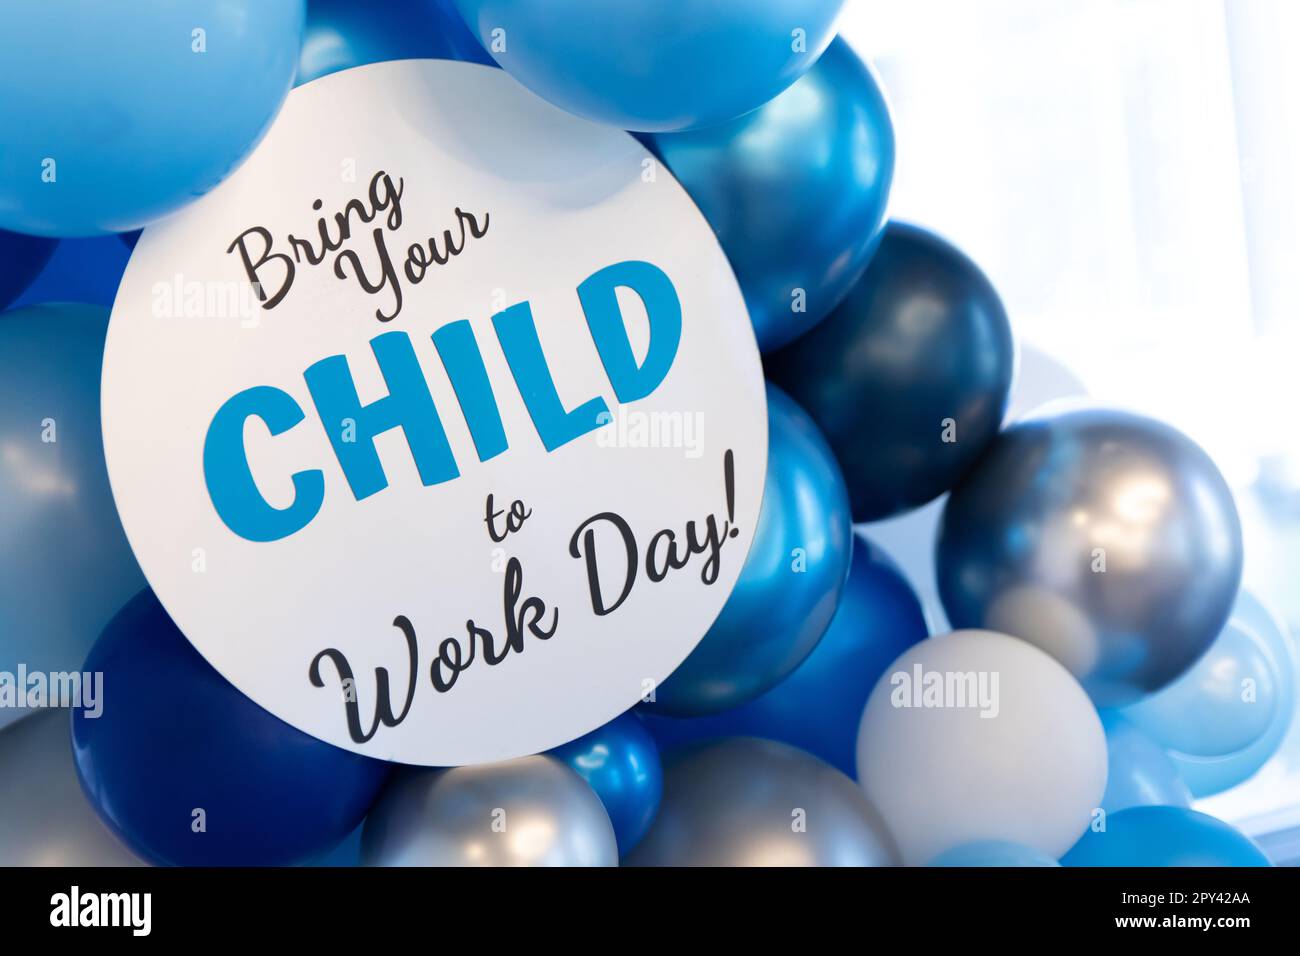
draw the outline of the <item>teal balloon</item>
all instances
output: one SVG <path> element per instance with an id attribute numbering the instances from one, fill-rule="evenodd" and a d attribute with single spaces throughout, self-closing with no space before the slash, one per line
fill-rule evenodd
<path id="1" fill-rule="evenodd" d="M 812 652 L 788 677 L 754 700 L 718 714 L 684 719 L 647 714 L 644 721 L 665 750 L 698 740 L 734 736 L 751 736 L 784 742 L 817 756 L 852 778 L 856 778 L 856 741 L 860 719 L 871 691 L 892 662 L 908 648 L 929 635 L 921 603 L 900 570 L 886 554 L 860 534 L 854 535 L 848 580 L 831 624 Z"/>
<path id="2" fill-rule="evenodd" d="M 1059 862 L 1035 848 L 1014 842 L 993 840 L 961 844 L 940 854 L 928 864 L 934 867 L 1060 867 Z"/>
<path id="3" fill-rule="evenodd" d="M 845 585 L 851 554 L 852 530 L 844 482 L 833 454 L 811 419 L 786 395 L 769 384 L 767 391 L 769 445 L 764 494 L 753 543 L 734 589 L 715 622 L 685 661 L 655 689 L 654 701 L 643 705 L 651 711 L 677 716 L 697 716 L 729 709 L 759 696 L 792 673 L 813 650 L 831 622 Z"/>
<path id="4" fill-rule="evenodd" d="M 55 250 L 56 241 L 43 237 L 31 236 L 0 230 L 0 312 L 16 300 L 40 273 Z"/>
<path id="5" fill-rule="evenodd" d="M 467 24 L 502 67 L 533 92 L 564 110 L 606 125 L 636 131 L 674 131 L 725 123 L 762 105 L 793 83 L 816 62 L 834 35 L 834 23 L 845 0 L 712 0 L 688 3 L 635 0 L 455 0 Z"/>
<path id="6" fill-rule="evenodd" d="M 1182 807 L 1149 806 L 1135 807 L 1107 816 L 1105 831 L 1090 830 L 1060 861 L 1065 867 L 1265 867 L 1273 865 L 1255 843 L 1231 826 L 1211 816 Z"/>
<path id="7" fill-rule="evenodd" d="M 1171 750 L 1200 757 L 1224 756 L 1245 749 L 1265 734 L 1277 715 L 1281 691 L 1275 657 L 1252 631 L 1231 618 L 1207 651 L 1176 681 L 1123 710 L 1128 719 Z"/>
<path id="8" fill-rule="evenodd" d="M 128 231 L 163 216 L 212 189 L 238 166 L 269 128 L 290 88 L 295 73 L 304 15 L 304 0 L 135 0 L 107 3 L 78 0 L 9 0 L 0 6 L 0 114 L 4 145 L 0 152 L 0 228 L 46 236 L 79 236 Z"/>
<path id="9" fill-rule="evenodd" d="M 1110 814 L 1135 806 L 1162 805 L 1189 807 L 1191 802 L 1191 793 L 1170 756 L 1162 746 L 1128 720 L 1118 710 L 1103 710 L 1101 716 L 1107 742 L 1108 764 L 1107 786 L 1100 806 Z"/>
<path id="10" fill-rule="evenodd" d="M 560 759 L 586 780 L 600 798 L 613 826 L 620 856 L 631 850 L 648 831 L 658 810 L 663 791 L 663 770 L 658 748 L 654 739 L 635 714 L 625 713 L 602 727 L 548 753 Z"/>
<path id="11" fill-rule="evenodd" d="M 104 458 L 100 420 L 100 373 L 109 310 L 96 306 L 61 304 L 18 308 L 0 317 L 0 543 L 0 671 L 14 673 L 21 664 L 30 671 L 59 672 L 79 670 L 92 645 L 111 617 L 146 584 L 122 529 L 111 493 Z M 11 721 L 20 711 L 0 707 L 0 725 Z"/>
<path id="12" fill-rule="evenodd" d="M 366 3 L 355 0 L 309 0 L 295 84 L 299 86 L 325 75 L 366 64 L 416 58 L 449 59 L 489 64 L 494 63 L 470 32 L 449 0 L 385 0 L 381 3 Z"/>
<path id="13" fill-rule="evenodd" d="M 642 138 L 688 191 L 716 233 L 741 285 L 761 351 L 783 346 L 826 318 L 861 276 L 879 240 L 895 168 L 895 142 L 888 107 L 877 78 L 844 41 L 836 39 L 813 68 L 778 97 L 757 110 L 727 124 L 689 132 L 651 135 Z"/>
<path id="14" fill-rule="evenodd" d="M 1234 753 L 1217 757 L 1200 757 L 1171 751 L 1170 756 L 1195 797 L 1205 797 L 1227 790 L 1249 779 L 1276 754 L 1291 727 L 1297 708 L 1297 684 L 1300 680 L 1300 668 L 1293 639 L 1286 625 L 1249 592 L 1241 591 L 1229 617 L 1233 625 L 1256 636 L 1272 658 L 1277 676 L 1277 702 L 1273 719 L 1265 733 L 1251 745 Z"/>

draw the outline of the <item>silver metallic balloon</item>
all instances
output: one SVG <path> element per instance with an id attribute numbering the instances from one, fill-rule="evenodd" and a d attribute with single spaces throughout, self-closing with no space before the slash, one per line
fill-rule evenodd
<path id="1" fill-rule="evenodd" d="M 28 716 L 0 732 L 0 866 L 140 866 L 145 865 L 109 831 L 84 796 L 73 763 L 69 716 L 67 710 L 46 710 Z"/>
<path id="2" fill-rule="evenodd" d="M 1004 432 L 952 494 L 944 512 L 937 549 L 938 578 L 944 608 L 955 628 L 986 628 L 1018 636 L 1051 653 L 1079 679 L 1099 706 L 1125 705 L 1179 677 L 1207 648 L 1225 624 L 1241 579 L 1243 534 L 1230 490 L 1207 455 L 1179 431 L 1150 419 L 1116 410 L 1082 409 L 1024 422 Z"/>
<path id="3" fill-rule="evenodd" d="M 624 862 L 634 866 L 888 866 L 897 864 L 897 853 L 880 817 L 850 778 L 809 754 L 785 744 L 753 738 L 729 738 L 699 747 L 681 749 L 666 769 L 663 803 L 650 832 Z"/>
<path id="4" fill-rule="evenodd" d="M 559 760 L 548 756 L 532 756 L 503 762 L 444 770 L 412 769 L 396 774 L 367 817 L 362 839 L 362 864 L 372 866 L 617 866 L 618 854 L 614 830 L 599 798 L 584 779 Z"/>

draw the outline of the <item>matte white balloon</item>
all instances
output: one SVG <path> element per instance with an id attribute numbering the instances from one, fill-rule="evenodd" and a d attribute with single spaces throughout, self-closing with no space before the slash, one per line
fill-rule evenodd
<path id="1" fill-rule="evenodd" d="M 443 770 L 412 769 L 398 774 L 381 795 L 367 819 L 362 838 L 362 864 L 374 866 L 617 866 L 618 854 L 614 830 L 601 801 L 585 780 L 563 763 L 549 756 L 530 756 L 509 761 Z"/>
<path id="2" fill-rule="evenodd" d="M 665 768 L 664 798 L 652 829 L 624 862 L 638 866 L 896 866 L 896 851 L 880 816 L 846 775 L 807 753 L 786 744 L 752 738 L 731 738 L 683 751 Z"/>
<path id="3" fill-rule="evenodd" d="M 48 710 L 32 714 L 0 732 L 0 866 L 139 866 L 146 865 L 112 834 L 86 800 L 74 769 L 68 710 Z"/>
<path id="4" fill-rule="evenodd" d="M 907 865 L 919 865 L 960 844 L 998 839 L 1029 845 L 1054 858 L 1068 850 L 1088 826 L 1105 790 L 1107 775 L 1106 739 L 1099 717 L 1083 688 L 1058 661 L 1025 641 L 994 632 L 966 630 L 924 640 L 899 657 L 875 686 L 858 729 L 857 775 L 870 803 L 880 811 Z"/>

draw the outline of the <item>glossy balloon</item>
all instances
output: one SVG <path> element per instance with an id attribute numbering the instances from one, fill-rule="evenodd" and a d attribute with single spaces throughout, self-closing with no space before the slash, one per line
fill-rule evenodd
<path id="1" fill-rule="evenodd" d="M 1166 748 L 1191 756 L 1210 757 L 1222 756 L 1242 750 L 1261 738 L 1272 724 L 1279 706 L 1278 664 L 1259 637 L 1231 618 L 1208 649 L 1186 673 L 1164 688 L 1124 709 L 1125 716 Z"/>
<path id="2" fill-rule="evenodd" d="M 1160 805 L 1187 807 L 1191 802 L 1191 794 L 1169 755 L 1157 742 L 1115 710 L 1107 710 L 1100 713 L 1107 740 L 1108 769 L 1107 785 L 1100 806 L 1110 814 L 1135 806 Z"/>
<path id="3" fill-rule="evenodd" d="M 455 0 L 467 24 L 499 64 L 530 90 L 569 112 L 618 128 L 642 131 L 673 131 L 717 125 L 753 110 L 784 90 L 815 63 L 834 35 L 834 24 L 844 0 L 713 0 L 707 3 L 612 3 L 607 0 Z"/>
<path id="4" fill-rule="evenodd" d="M 890 222 L 864 274 L 831 316 L 794 344 L 767 357 L 768 376 L 799 402 L 819 425 L 843 467 L 855 521 L 874 521 L 923 504 L 951 489 L 970 468 L 999 429 L 1006 406 L 1014 369 L 1014 349 L 1008 317 L 992 285 L 972 262 L 945 241 L 916 227 Z"/>
<path id="5" fill-rule="evenodd" d="M 99 381 L 108 311 L 100 307 L 64 304 L 15 309 L 0 318 L 0 550 L 0 671 L 14 673 L 19 665 L 45 673 L 79 670 L 92 644 L 113 615 L 146 584 L 118 520 L 107 476 L 100 429 Z M 17 708 L 0 707 L 0 725 L 22 714 Z"/>
<path id="6" fill-rule="evenodd" d="M 107 696 L 97 719 L 78 709 L 73 714 L 73 745 L 82 785 L 102 817 L 136 853 L 154 862 L 177 865 L 279 865 L 293 863 L 333 847 L 360 822 L 389 773 L 389 765 L 335 747 L 300 732 L 253 703 L 210 666 L 176 628 L 151 591 L 143 591 L 111 621 L 85 661 L 86 671 L 102 673 Z M 202 811 L 204 828 L 197 828 L 196 808 Z"/>
<path id="7" fill-rule="evenodd" d="M 1105 831 L 1090 830 L 1061 860 L 1066 867 L 1259 867 L 1273 865 L 1256 844 L 1233 827 L 1213 817 L 1182 807 L 1150 806 L 1133 808 L 1107 816 Z"/>
<path id="8" fill-rule="evenodd" d="M 888 666 L 905 650 L 928 635 L 919 600 L 890 558 L 859 534 L 854 536 L 848 580 L 833 620 L 814 650 L 790 675 L 758 698 L 722 713 L 687 720 L 646 714 L 646 726 L 665 749 L 693 741 L 729 736 L 751 736 L 781 741 L 807 751 L 852 777 L 856 774 L 855 757 L 858 722 L 872 688 Z"/>
<path id="9" fill-rule="evenodd" d="M 498 763 L 460 767 L 447 770 L 411 769 L 397 773 L 367 818 L 362 841 L 362 864 L 373 866 L 617 866 L 618 854 L 614 830 L 598 796 L 585 781 L 555 757 L 539 755 Z"/>
<path id="10" fill-rule="evenodd" d="M 73 302 L 111 307 L 130 257 L 130 248 L 124 245 L 118 235 L 61 240 L 46 266 L 17 301 L 17 306 L 61 302 Z"/>
<path id="11" fill-rule="evenodd" d="M 981 841 L 959 845 L 939 855 L 928 864 L 935 867 L 1060 867 L 1057 860 L 1032 847 L 1005 841 Z"/>
<path id="12" fill-rule="evenodd" d="M 413 58 L 445 59 L 484 63 L 493 62 L 467 28 L 450 0 L 386 0 L 382 3 L 359 3 L 354 0 L 308 0 L 306 24 L 303 33 L 295 87 L 337 71 L 371 63 Z"/>
<path id="13" fill-rule="evenodd" d="M 857 755 L 860 783 L 872 805 L 879 809 L 907 864 L 921 865 L 955 846 L 973 841 L 1000 840 L 1026 844 L 1054 859 L 1067 850 L 1089 824 L 1106 786 L 1106 739 L 1095 709 L 1078 683 L 1051 657 L 1020 639 L 987 631 L 960 631 L 919 642 L 896 660 L 873 690 L 861 719 Z"/>
<path id="14" fill-rule="evenodd" d="M 658 748 L 652 736 L 635 714 L 626 713 L 600 728 L 548 753 L 563 762 L 585 779 L 601 800 L 614 828 L 620 855 L 625 854 L 642 839 L 653 821 L 662 797 L 663 771 Z"/>
<path id="15" fill-rule="evenodd" d="M 888 108 L 876 77 L 843 40 L 837 39 L 810 71 L 770 103 L 730 123 L 691 132 L 647 135 L 643 139 L 688 191 L 716 233 L 740 283 L 761 351 L 783 346 L 827 317 L 860 277 L 880 237 L 894 169 L 894 138 Z"/>
<path id="16" fill-rule="evenodd" d="M 4 310 L 17 299 L 43 269 L 55 250 L 56 242 L 48 238 L 31 236 L 0 230 L 0 311 Z"/>
<path id="17" fill-rule="evenodd" d="M 750 738 L 734 738 L 683 750 L 669 759 L 665 774 L 665 794 L 660 813 L 646 838 L 624 863 L 633 866 L 885 866 L 897 864 L 896 851 L 879 815 L 846 776 L 808 754 L 784 744 Z"/>
<path id="18" fill-rule="evenodd" d="M 1204 653 L 1225 624 L 1242 575 L 1242 537 L 1237 511 L 1226 483 L 1206 454 L 1180 432 L 1154 420 L 1119 411 L 1084 409 L 1025 422 L 1004 432 L 950 497 L 944 513 L 937 552 L 937 568 L 942 600 L 954 627 L 993 627 L 1045 648 L 1074 673 L 1101 707 L 1124 706 L 1176 679 Z"/>
<path id="19" fill-rule="evenodd" d="M 72 755 L 69 712 L 63 709 L 40 712 L 0 731 L 0 867 L 24 866 L 140 866 L 144 863 L 113 835 L 96 814 L 79 785 Z"/>
<path id="20" fill-rule="evenodd" d="M 657 689 L 648 710 L 676 716 L 695 716 L 722 711 L 753 699 L 785 678 L 808 656 L 830 624 L 843 590 L 850 562 L 852 529 L 843 481 L 833 455 L 810 418 L 784 394 L 769 385 L 767 392 L 769 444 L 765 489 L 755 537 L 737 583 L 717 619 L 693 652 Z"/>
<path id="21" fill-rule="evenodd" d="M 296 65 L 304 13 L 304 0 L 133 0 L 129 3 L 86 3 L 81 0 L 11 0 L 0 7 L 0 89 L 24 93 L 0 97 L 0 125 L 6 141 L 0 155 L 0 227 L 47 236 L 90 235 L 134 229 L 211 190 L 241 162 L 269 127 L 290 87 Z"/>
<path id="22" fill-rule="evenodd" d="M 1198 757 L 1171 751 L 1170 757 L 1196 797 L 1205 797 L 1228 789 L 1246 781 L 1270 760 L 1282 744 L 1295 718 L 1297 703 L 1297 686 L 1300 682 L 1300 667 L 1293 638 L 1285 624 L 1248 591 L 1241 591 L 1232 610 L 1232 623 L 1259 638 L 1276 666 L 1278 694 L 1275 715 L 1269 727 L 1261 737 L 1243 750 L 1220 757 Z"/>

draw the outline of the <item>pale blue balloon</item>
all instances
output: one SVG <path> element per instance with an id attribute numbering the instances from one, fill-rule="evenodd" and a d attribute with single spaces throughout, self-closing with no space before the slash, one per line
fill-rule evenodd
<path id="1" fill-rule="evenodd" d="M 937 855 L 928 865 L 935 867 L 1060 867 L 1058 861 L 1032 847 L 1009 841 L 990 840 L 965 843 Z"/>
<path id="2" fill-rule="evenodd" d="M 1218 757 L 1199 757 L 1171 751 L 1171 758 L 1195 797 L 1206 797 L 1238 785 L 1253 776 L 1278 750 L 1292 725 L 1297 705 L 1297 682 L 1300 678 L 1300 667 L 1293 639 L 1285 624 L 1248 592 L 1241 591 L 1232 612 L 1232 620 L 1258 637 L 1273 659 L 1276 668 L 1278 692 L 1276 713 L 1267 731 L 1251 745 L 1234 753 Z"/>
<path id="3" fill-rule="evenodd" d="M 1108 758 L 1108 779 L 1101 805 L 1109 814 L 1131 807 L 1150 805 L 1190 806 L 1191 794 L 1169 754 L 1161 745 L 1129 721 L 1118 710 L 1105 710 L 1100 714 L 1106 735 Z"/>
<path id="4" fill-rule="evenodd" d="M 0 228 L 46 236 L 82 236 L 136 229 L 211 190 L 238 166 L 267 130 L 289 90 L 296 69 L 305 0 L 137 0 L 110 3 L 81 0 L 8 0 L 0 6 L 0 129 Z"/>

